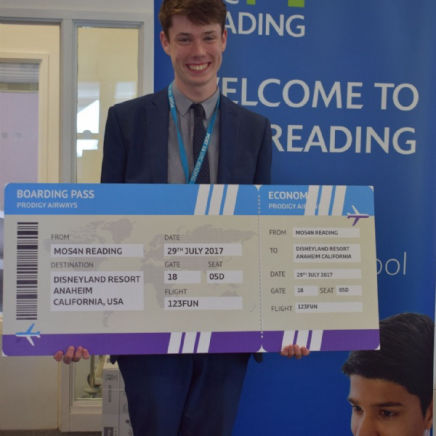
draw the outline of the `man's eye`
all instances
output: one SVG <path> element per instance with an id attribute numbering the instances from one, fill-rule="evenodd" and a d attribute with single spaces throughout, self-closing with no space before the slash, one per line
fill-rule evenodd
<path id="1" fill-rule="evenodd" d="M 381 409 L 379 412 L 380 415 L 384 418 L 391 418 L 397 416 L 398 414 L 397 412 L 392 410 L 386 409 Z"/>
<path id="2" fill-rule="evenodd" d="M 362 408 L 357 405 L 351 405 L 352 409 L 352 413 L 357 414 L 363 413 L 362 412 Z"/>
<path id="3" fill-rule="evenodd" d="M 188 38 L 179 38 L 177 41 L 182 44 L 186 44 L 190 42 L 190 39 Z"/>

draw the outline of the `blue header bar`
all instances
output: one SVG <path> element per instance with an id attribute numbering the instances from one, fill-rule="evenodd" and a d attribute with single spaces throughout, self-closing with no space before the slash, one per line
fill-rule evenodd
<path id="1" fill-rule="evenodd" d="M 345 215 L 374 215 L 373 192 L 372 187 L 362 186 L 311 186 L 271 185 L 258 187 L 251 185 L 205 185 L 173 184 L 12 184 L 5 186 L 5 215 Z"/>

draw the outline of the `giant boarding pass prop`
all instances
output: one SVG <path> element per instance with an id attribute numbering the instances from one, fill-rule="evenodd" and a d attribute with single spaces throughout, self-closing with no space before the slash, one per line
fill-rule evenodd
<path id="1" fill-rule="evenodd" d="M 5 192 L 5 264 L 3 350 L 6 355 L 49 355 L 70 345 L 82 345 L 94 354 L 144 354 L 279 351 L 283 346 L 295 343 L 316 350 L 375 349 L 379 346 L 373 189 L 366 186 L 151 185 L 117 184 L 9 184 Z"/>

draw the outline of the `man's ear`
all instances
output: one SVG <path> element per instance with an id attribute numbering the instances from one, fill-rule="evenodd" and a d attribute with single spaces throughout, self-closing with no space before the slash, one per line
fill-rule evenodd
<path id="1" fill-rule="evenodd" d="M 227 29 L 224 29 L 221 36 L 223 45 L 223 52 L 225 51 L 227 43 L 227 35 L 228 37 Z"/>
<path id="2" fill-rule="evenodd" d="M 164 31 L 161 31 L 160 34 L 160 41 L 163 49 L 168 56 L 169 54 L 169 41 Z"/>
<path id="3" fill-rule="evenodd" d="M 425 414 L 424 418 L 426 426 L 426 429 L 430 430 L 432 428 L 433 420 L 433 400 L 432 400 Z"/>

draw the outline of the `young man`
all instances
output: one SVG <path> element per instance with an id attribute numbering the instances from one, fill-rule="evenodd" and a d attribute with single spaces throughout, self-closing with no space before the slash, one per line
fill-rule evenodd
<path id="1" fill-rule="evenodd" d="M 352 406 L 351 429 L 354 436 L 424 436 L 432 428 L 433 362 L 434 325 L 432 320 L 424 315 L 404 313 L 386 319 L 380 322 L 380 331 L 381 351 L 357 351 L 350 354 L 342 369 L 350 378 L 350 390 L 348 400 Z"/>
<path id="2" fill-rule="evenodd" d="M 222 0 L 164 0 L 159 14 L 162 30 L 160 38 L 163 49 L 170 56 L 174 71 L 174 81 L 167 89 L 114 106 L 109 110 L 105 134 L 104 152 L 101 181 L 109 183 L 186 183 L 191 180 L 198 183 L 269 184 L 272 148 L 270 125 L 268 120 L 235 104 L 220 94 L 217 84 L 217 74 L 227 42 L 227 32 L 225 28 L 226 8 Z M 124 379 L 132 426 L 136 435 L 164 436 L 195 435 L 221 436 L 230 435 L 236 414 L 249 354 L 235 354 L 139 356 L 116 356 Z M 54 357 L 67 363 L 89 356 L 87 349 L 70 347 L 65 354 L 60 352 Z M 201 148 L 207 150 L 203 160 L 196 155 L 195 146 L 199 116 L 200 128 L 209 132 L 200 142 Z M 281 351 L 284 356 L 299 358 L 309 353 L 304 347 L 290 346 Z"/>

